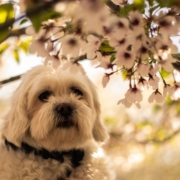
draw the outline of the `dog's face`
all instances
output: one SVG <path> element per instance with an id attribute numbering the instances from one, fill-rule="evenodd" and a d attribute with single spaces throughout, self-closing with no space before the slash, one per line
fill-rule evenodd
<path id="1" fill-rule="evenodd" d="M 85 74 L 80 71 L 74 74 L 67 69 L 65 70 L 60 69 L 55 71 L 51 66 L 39 66 L 28 72 L 24 77 L 19 87 L 14 94 L 10 111 L 5 118 L 4 125 L 2 131 L 4 136 L 10 141 L 18 145 L 23 141 L 30 142 L 32 144 L 46 148 L 50 150 L 68 149 L 73 148 L 80 147 L 89 140 L 93 138 L 97 141 L 103 141 L 106 137 L 106 132 L 100 120 L 100 107 L 97 95 L 94 86 L 86 76 Z"/>

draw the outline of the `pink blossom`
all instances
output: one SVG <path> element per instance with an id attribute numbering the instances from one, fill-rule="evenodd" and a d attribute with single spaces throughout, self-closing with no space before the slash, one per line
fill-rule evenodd
<path id="1" fill-rule="evenodd" d="M 119 100 L 117 104 L 119 105 L 120 104 L 124 105 L 126 108 L 130 108 L 131 107 L 133 103 L 127 100 L 129 99 L 125 98 L 122 98 L 124 99 Z M 140 102 L 135 102 L 134 105 L 136 105 L 136 106 L 139 110 L 141 107 L 139 103 Z"/>
<path id="2" fill-rule="evenodd" d="M 174 100 L 179 100 L 180 98 L 180 82 L 176 82 L 172 88 L 171 94 L 171 98 Z"/>
<path id="3" fill-rule="evenodd" d="M 123 104 L 125 107 L 130 108 L 132 106 L 132 102 L 130 102 L 125 98 L 120 100 L 119 100 L 117 104 Z"/>
<path id="4" fill-rule="evenodd" d="M 127 100 L 128 98 L 128 101 L 133 103 L 137 102 L 141 102 L 142 100 L 142 94 L 140 90 L 135 86 L 132 88 L 131 88 L 126 92 L 125 97 Z"/>
<path id="5" fill-rule="evenodd" d="M 102 56 L 100 52 L 97 52 L 97 58 L 100 63 L 97 67 L 101 67 L 105 69 L 113 69 L 113 65 L 114 66 L 110 61 L 110 56 Z"/>
<path id="6" fill-rule="evenodd" d="M 143 23 L 142 25 L 143 21 L 142 14 L 137 11 L 130 11 L 129 16 L 130 22 L 133 29 L 133 33 L 136 34 L 140 34 L 138 33 L 144 32 Z"/>
<path id="7" fill-rule="evenodd" d="M 81 52 L 81 50 L 84 45 L 84 43 L 78 36 L 74 35 L 66 35 L 65 37 L 61 39 L 62 47 L 61 45 L 61 50 L 62 54 L 66 56 L 69 55 L 75 58 L 79 56 Z"/>
<path id="8" fill-rule="evenodd" d="M 141 64 L 138 64 L 137 68 L 137 72 L 142 76 L 144 77 L 148 77 L 150 66 L 149 64 L 139 63 Z"/>
<path id="9" fill-rule="evenodd" d="M 158 103 L 162 103 L 164 100 L 164 98 L 161 93 L 157 90 L 155 91 L 149 96 L 148 101 L 150 103 L 154 102 Z"/>
<path id="10" fill-rule="evenodd" d="M 156 21 L 158 23 L 159 27 L 159 33 L 169 36 L 169 35 L 176 34 L 178 31 L 178 24 L 177 24 L 175 19 L 174 16 L 165 16 L 164 12 L 163 14 L 162 12 L 158 17 L 159 19 L 160 20 Z M 160 19 L 159 17 L 160 15 L 161 17 Z"/>
<path id="11" fill-rule="evenodd" d="M 158 59 L 158 64 L 166 70 L 166 71 L 171 72 L 175 69 L 173 67 L 172 64 L 174 61 L 175 63 L 175 59 L 172 56 L 173 53 L 177 52 L 177 47 L 174 45 L 173 45 L 171 40 L 166 38 L 163 39 L 158 37 L 154 40 L 155 47 L 157 47 L 153 50 L 151 51 L 154 53 L 154 57 L 157 61 Z"/>
<path id="12" fill-rule="evenodd" d="M 110 79 L 110 76 L 108 74 L 104 74 L 102 81 L 103 88 L 105 88 Z"/>
<path id="13" fill-rule="evenodd" d="M 163 97 L 165 97 L 169 94 L 170 95 L 172 95 L 173 91 L 173 87 L 168 84 L 165 84 L 163 90 Z"/>
<path id="14" fill-rule="evenodd" d="M 148 83 L 151 87 L 152 86 L 153 89 L 157 89 L 158 87 L 159 78 L 155 75 L 153 76 L 152 77 L 149 73 L 149 78 Z"/>
<path id="15" fill-rule="evenodd" d="M 155 76 L 159 70 L 160 69 L 159 66 L 155 65 L 156 66 L 151 66 L 149 72 L 150 75 Z"/>
<path id="16" fill-rule="evenodd" d="M 118 51 L 116 55 L 116 64 L 120 67 L 124 66 L 124 67 L 128 69 L 132 68 L 135 60 L 135 54 L 131 52 L 127 51 Z"/>
<path id="17" fill-rule="evenodd" d="M 147 80 L 141 77 L 138 81 L 137 87 L 142 91 L 149 89 L 148 88 L 148 84 Z"/>
<path id="18" fill-rule="evenodd" d="M 92 35 L 88 35 L 87 38 L 88 43 L 87 44 L 84 49 L 85 53 L 86 52 L 88 60 L 89 59 L 94 59 L 96 55 L 96 52 L 99 48 L 101 44 L 101 40 L 98 38 Z"/>

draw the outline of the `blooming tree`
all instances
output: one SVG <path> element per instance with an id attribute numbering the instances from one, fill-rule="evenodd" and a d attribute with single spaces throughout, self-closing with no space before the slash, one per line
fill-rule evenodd
<path id="1" fill-rule="evenodd" d="M 74 65 L 74 71 L 78 66 L 80 61 L 86 59 L 91 60 L 98 60 L 98 67 L 104 68 L 105 72 L 102 81 L 104 88 L 113 74 L 121 74 L 125 81 L 129 81 L 129 88 L 122 99 L 117 102 L 129 107 L 134 103 L 138 108 L 143 98 L 143 92 L 150 88 L 151 94 L 148 99 L 149 103 L 155 102 L 162 103 L 167 95 L 172 99 L 178 99 L 180 96 L 180 83 L 176 78 L 177 71 L 180 67 L 179 62 L 180 58 L 177 47 L 173 43 L 171 37 L 177 36 L 180 29 L 180 4 L 179 0 L 136 0 L 132 1 L 124 0 L 55 0 L 21 0 L 17 2 L 12 1 L 0 3 L 0 55 L 3 56 L 4 51 L 11 47 L 15 58 L 19 62 L 19 51 L 22 50 L 27 53 L 36 53 L 37 55 L 45 58 L 45 65 L 51 61 L 54 67 L 66 61 Z M 9 38 L 14 39 L 15 43 L 8 41 Z"/>

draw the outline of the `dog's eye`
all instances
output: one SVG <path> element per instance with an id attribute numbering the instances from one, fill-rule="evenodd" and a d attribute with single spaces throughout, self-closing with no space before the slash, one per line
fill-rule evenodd
<path id="1" fill-rule="evenodd" d="M 78 96 L 83 96 L 83 95 L 82 91 L 76 88 L 72 87 L 71 89 L 73 93 L 77 95 Z"/>
<path id="2" fill-rule="evenodd" d="M 48 100 L 48 99 L 51 94 L 51 92 L 49 91 L 45 91 L 41 93 L 38 98 L 40 99 L 38 100 L 44 101 L 44 102 Z"/>

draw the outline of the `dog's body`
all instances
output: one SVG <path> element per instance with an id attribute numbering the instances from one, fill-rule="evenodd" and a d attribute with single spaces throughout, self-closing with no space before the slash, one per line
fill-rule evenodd
<path id="1" fill-rule="evenodd" d="M 107 135 L 100 119 L 100 107 L 94 86 L 81 70 L 73 74 L 66 68 L 65 70 L 60 69 L 56 70 L 49 66 L 39 66 L 28 72 L 24 77 L 19 87 L 14 94 L 11 107 L 8 113 L 4 118 L 2 122 L 2 140 L 0 146 L 0 179 L 5 180 L 108 180 L 112 180 L 113 176 L 109 169 L 105 158 L 99 148 L 99 143 L 104 141 Z"/>

